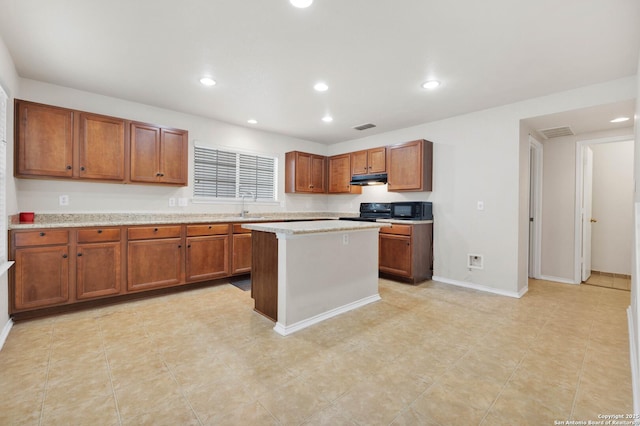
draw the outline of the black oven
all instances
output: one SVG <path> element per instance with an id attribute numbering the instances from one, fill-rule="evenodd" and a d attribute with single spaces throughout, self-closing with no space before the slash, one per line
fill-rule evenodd
<path id="1" fill-rule="evenodd" d="M 418 201 L 414 202 L 395 202 L 391 203 L 391 217 L 396 219 L 419 220 L 433 220 L 432 203 L 430 202 L 425 202 Z"/>

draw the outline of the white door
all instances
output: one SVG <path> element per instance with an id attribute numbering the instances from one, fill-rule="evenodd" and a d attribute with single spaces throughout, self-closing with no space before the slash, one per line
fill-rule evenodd
<path id="1" fill-rule="evenodd" d="M 582 269 L 581 278 L 583 282 L 588 280 L 591 274 L 591 230 L 592 208 L 593 167 L 593 150 L 589 147 L 585 145 L 583 160 L 583 179 L 582 232 Z"/>

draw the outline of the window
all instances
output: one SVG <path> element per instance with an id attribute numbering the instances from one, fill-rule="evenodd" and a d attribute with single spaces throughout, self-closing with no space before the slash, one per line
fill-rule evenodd
<path id="1" fill-rule="evenodd" d="M 223 150 L 200 146 L 196 146 L 194 164 L 194 197 L 207 197 L 219 199 L 239 199 L 247 196 L 258 201 L 277 201 L 277 161 L 276 157 Z"/>

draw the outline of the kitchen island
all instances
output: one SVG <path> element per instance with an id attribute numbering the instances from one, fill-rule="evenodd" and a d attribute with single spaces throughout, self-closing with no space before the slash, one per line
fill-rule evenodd
<path id="1" fill-rule="evenodd" d="M 263 223 L 245 224 L 244 228 L 252 230 L 252 294 L 257 312 L 276 322 L 274 330 L 281 335 L 287 335 L 337 315 L 379 300 L 378 285 L 378 240 L 379 228 L 391 226 L 385 223 L 332 220 Z"/>

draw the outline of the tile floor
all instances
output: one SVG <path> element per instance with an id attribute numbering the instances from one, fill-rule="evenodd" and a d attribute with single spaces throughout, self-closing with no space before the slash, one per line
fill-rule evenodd
<path id="1" fill-rule="evenodd" d="M 621 274 L 607 273 L 595 271 L 592 271 L 591 275 L 585 283 L 586 284 L 604 287 L 612 288 L 629 291 L 631 288 L 631 280 L 630 276 Z"/>
<path id="2" fill-rule="evenodd" d="M 429 282 L 414 287 L 380 279 L 381 300 L 284 338 L 272 331 L 273 324 L 253 311 L 249 293 L 227 284 L 87 311 L 15 324 L 0 355 L 0 425 L 278 425 L 553 425 L 555 420 L 597 420 L 598 413 L 632 413 L 632 403 L 626 311 L 630 293 L 606 288 L 531 281 L 528 293 L 520 300 Z"/>

